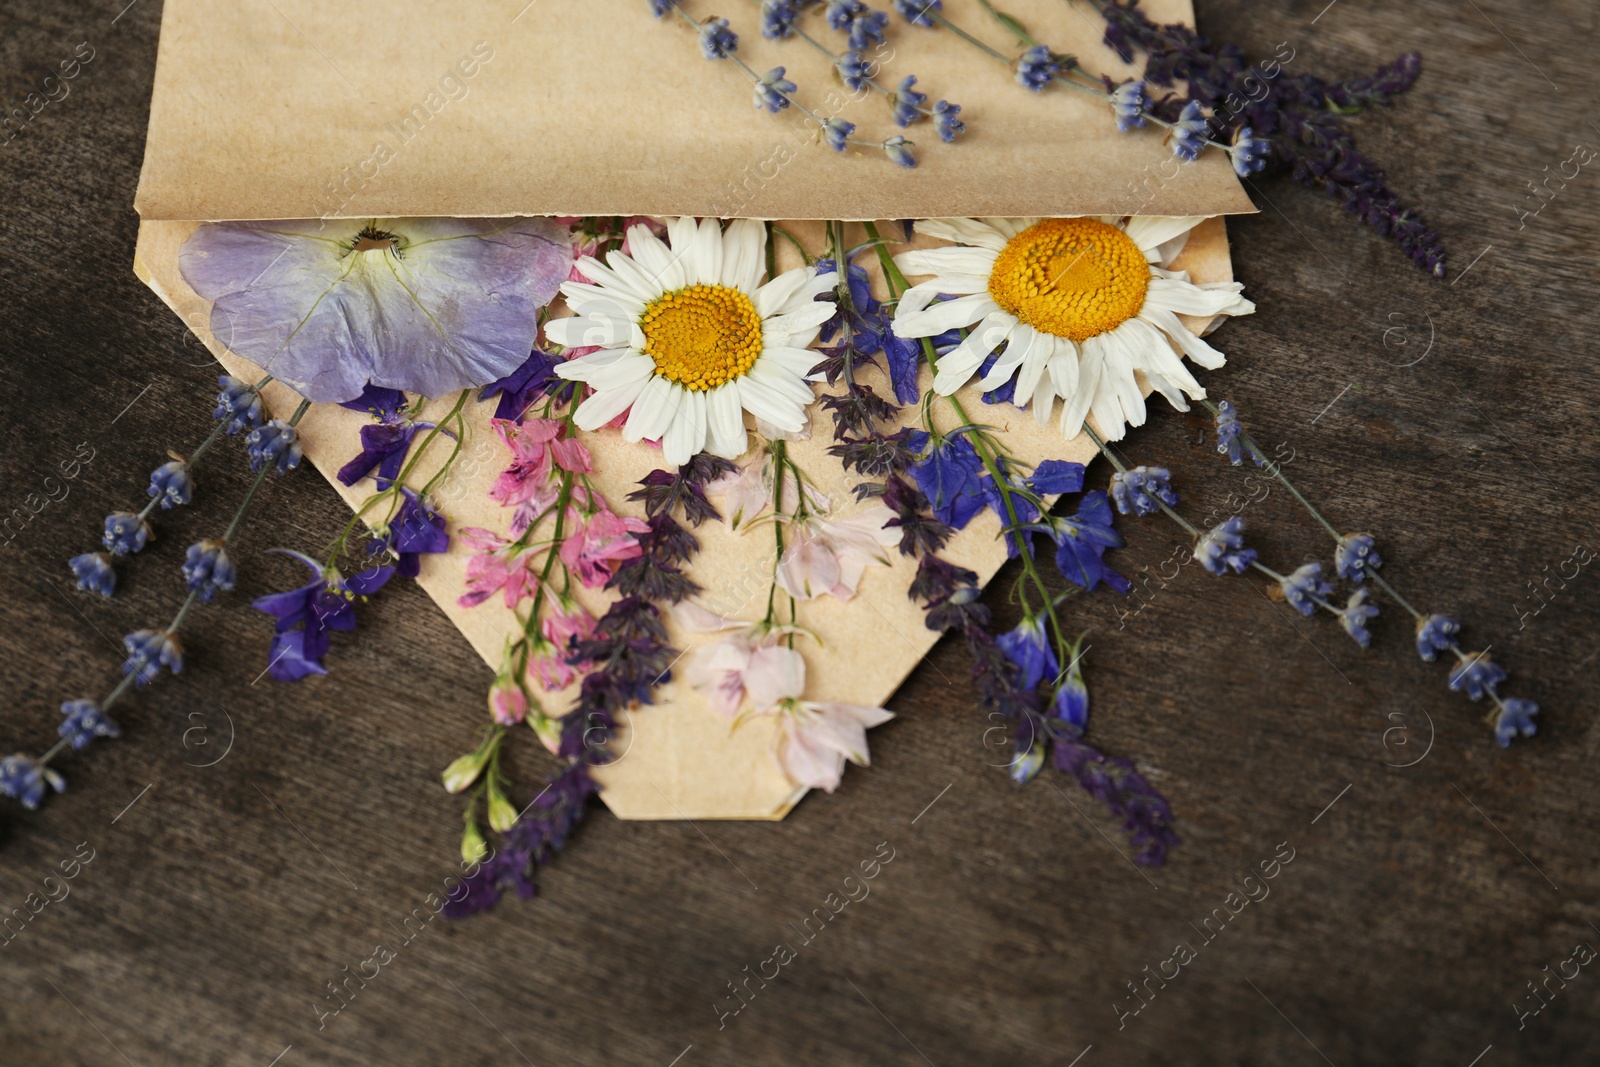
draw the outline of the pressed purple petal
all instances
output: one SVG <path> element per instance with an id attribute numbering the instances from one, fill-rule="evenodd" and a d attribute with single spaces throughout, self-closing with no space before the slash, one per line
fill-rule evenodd
<path id="1" fill-rule="evenodd" d="M 314 402 L 345 402 L 359 397 L 368 384 L 432 396 L 491 382 L 522 366 L 534 344 L 538 310 L 550 301 L 570 269 L 571 247 L 564 229 L 548 219 L 380 219 L 373 228 L 400 237 L 398 248 L 350 251 L 365 224 L 358 220 L 299 220 L 204 224 L 187 241 L 179 256 L 184 279 L 204 298 L 212 300 L 211 330 L 231 350 L 252 360 Z"/>

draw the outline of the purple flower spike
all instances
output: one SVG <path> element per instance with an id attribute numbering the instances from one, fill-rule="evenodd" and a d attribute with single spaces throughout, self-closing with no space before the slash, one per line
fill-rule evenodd
<path id="1" fill-rule="evenodd" d="M 213 305 L 209 327 L 232 351 L 253 361 L 313 402 L 345 402 L 361 396 L 367 384 L 432 396 L 486 384 L 521 367 L 535 343 L 538 311 L 552 299 L 571 268 L 572 250 L 565 229 L 548 220 L 415 218 L 388 220 L 297 220 L 203 224 L 183 246 L 179 264 L 186 282 Z"/>

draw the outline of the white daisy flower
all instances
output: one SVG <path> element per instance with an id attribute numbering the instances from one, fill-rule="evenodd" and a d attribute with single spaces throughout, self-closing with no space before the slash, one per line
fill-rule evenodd
<path id="1" fill-rule="evenodd" d="M 1184 395 L 1198 400 L 1207 396 L 1173 347 L 1203 368 L 1222 367 L 1225 356 L 1184 326 L 1177 316 L 1243 315 L 1255 310 L 1236 283 L 1194 284 L 1185 272 L 1165 270 L 1201 217 L 1081 217 L 1052 219 L 1023 218 L 951 219 L 917 222 L 916 231 L 956 243 L 950 247 L 908 251 L 894 258 L 906 275 L 934 275 L 904 292 L 897 307 L 893 328 L 903 338 L 930 337 L 958 327 L 973 327 L 964 341 L 937 361 L 934 390 L 947 396 L 966 384 L 994 351 L 1001 353 L 977 386 L 988 392 L 1015 378 L 1015 404 L 1032 404 L 1039 423 L 1047 422 L 1057 399 L 1064 401 L 1060 419 L 1063 435 L 1075 437 L 1091 413 L 1103 438 L 1120 440 L 1128 425 L 1142 426 L 1147 413 L 1136 371 L 1179 410 L 1189 409 Z"/>
<path id="2" fill-rule="evenodd" d="M 762 285 L 766 230 L 759 220 L 733 220 L 724 231 L 718 220 L 685 218 L 667 220 L 670 248 L 641 224 L 627 230 L 627 253 L 610 252 L 604 264 L 588 256 L 577 261 L 577 269 L 595 284 L 567 282 L 560 289 L 576 316 L 547 323 L 547 337 L 563 346 L 601 346 L 599 350 L 557 365 L 556 372 L 563 378 L 585 382 L 594 390 L 575 413 L 578 427 L 592 431 L 628 411 L 622 434 L 627 441 L 660 440 L 667 464 L 679 465 L 701 451 L 732 459 L 747 450 L 744 410 L 783 432 L 800 433 L 814 395 L 806 377 L 820 358 L 807 348 L 836 306 L 814 298 L 832 287 L 832 275 L 819 277 L 813 267 L 795 268 Z"/>

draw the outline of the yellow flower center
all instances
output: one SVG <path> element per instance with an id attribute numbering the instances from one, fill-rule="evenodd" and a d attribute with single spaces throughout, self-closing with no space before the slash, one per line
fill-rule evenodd
<path id="1" fill-rule="evenodd" d="M 1015 235 L 999 254 L 990 277 L 989 291 L 1000 307 L 1037 330 L 1079 342 L 1113 329 L 1137 314 L 1143 306 L 1150 277 L 1149 265 L 1142 251 L 1120 228 L 1095 220 L 1074 218 L 1043 220 Z"/>
<path id="2" fill-rule="evenodd" d="M 649 304 L 638 322 L 646 338 L 644 352 L 654 360 L 657 374 L 692 390 L 709 390 L 748 373 L 762 352 L 763 338 L 760 317 L 751 299 L 737 289 L 719 285 L 698 284 L 666 294 Z"/>

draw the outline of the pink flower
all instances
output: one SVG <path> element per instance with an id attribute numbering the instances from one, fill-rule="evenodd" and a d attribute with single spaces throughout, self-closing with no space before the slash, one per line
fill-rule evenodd
<path id="1" fill-rule="evenodd" d="M 762 454 L 753 458 L 732 471 L 725 473 L 705 486 L 705 493 L 721 498 L 724 521 L 731 530 L 750 523 L 772 504 L 775 486 L 775 476 L 770 454 Z M 791 472 L 787 472 L 784 481 L 781 509 L 786 515 L 798 511 L 800 488 Z M 824 513 L 830 506 L 829 498 L 807 483 L 804 488 L 808 510 Z"/>
<path id="2" fill-rule="evenodd" d="M 569 663 L 572 641 L 588 639 L 595 634 L 595 618 L 575 602 L 559 597 L 552 603 L 549 613 L 541 621 L 541 630 L 546 640 L 535 643 L 528 668 L 544 689 L 553 690 L 565 688 L 586 670 L 587 664 Z"/>
<path id="3" fill-rule="evenodd" d="M 892 719 L 893 714 L 883 708 L 834 703 L 816 703 L 789 699 L 772 711 L 781 717 L 776 744 L 776 756 L 788 777 L 797 785 L 833 792 L 840 782 L 846 760 L 865 766 L 870 764 L 865 730 Z"/>
<path id="4" fill-rule="evenodd" d="M 579 672 L 575 667 L 567 662 L 566 654 L 553 643 L 542 638 L 530 642 L 530 654 L 527 670 L 543 690 L 553 691 L 565 688 L 575 680 Z"/>
<path id="5" fill-rule="evenodd" d="M 506 606 L 513 609 L 537 587 L 537 578 L 531 568 L 533 560 L 529 554 L 519 552 L 513 544 L 485 529 L 467 526 L 459 531 L 459 537 L 477 552 L 468 562 L 466 576 L 466 592 L 457 600 L 460 607 L 473 607 L 487 599 L 497 591 L 502 591 Z"/>
<path id="6" fill-rule="evenodd" d="M 560 549 L 560 559 L 587 588 L 603 587 L 623 563 L 642 554 L 642 549 L 634 535 L 649 530 L 648 524 L 642 520 L 630 517 L 620 517 L 606 510 L 600 510 L 586 518 L 575 508 L 568 508 L 568 529 Z"/>
<path id="7" fill-rule="evenodd" d="M 788 546 L 779 564 L 777 578 L 779 584 L 796 599 L 810 599 L 830 593 L 840 600 L 852 599 L 867 567 L 888 565 L 889 559 L 884 549 L 899 541 L 897 532 L 884 526 L 895 514 L 882 504 L 873 504 L 853 516 L 839 520 L 809 520 L 792 525 Z"/>
<path id="8" fill-rule="evenodd" d="M 528 708 L 527 698 L 521 686 L 512 678 L 506 675 L 499 675 L 488 692 L 488 703 L 492 718 L 501 725 L 512 725 L 522 721 L 526 716 Z"/>
<path id="9" fill-rule="evenodd" d="M 686 668 L 686 676 L 692 687 L 704 693 L 714 709 L 730 717 L 737 716 L 747 697 L 757 711 L 768 708 L 784 699 L 798 696 L 804 690 L 805 664 L 799 653 L 780 643 L 783 631 L 769 631 L 763 624 L 754 624 L 711 644 L 702 646 L 693 653 Z"/>

